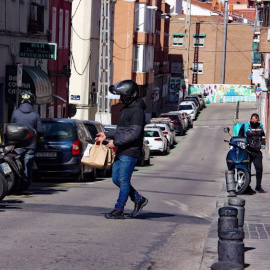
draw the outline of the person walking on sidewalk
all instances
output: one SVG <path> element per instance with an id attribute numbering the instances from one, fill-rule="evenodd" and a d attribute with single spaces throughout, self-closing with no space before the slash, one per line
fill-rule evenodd
<path id="1" fill-rule="evenodd" d="M 248 123 L 244 123 L 241 127 L 239 131 L 239 136 L 246 136 L 248 141 L 248 148 L 251 162 L 253 163 L 256 171 L 256 185 L 255 190 L 260 193 L 266 193 L 266 192 L 261 186 L 263 170 L 263 166 L 262 161 L 263 157 L 262 153 L 260 149 L 265 149 L 265 135 L 263 127 L 263 125 L 259 123 L 259 116 L 256 112 L 251 115 L 250 122 Z M 251 193 L 255 193 L 251 188 L 250 186 L 248 192 Z"/>
<path id="2" fill-rule="evenodd" d="M 113 210 L 109 213 L 105 214 L 105 217 L 109 219 L 124 219 L 124 208 L 129 197 L 135 204 L 134 210 L 131 214 L 131 217 L 135 217 L 140 214 L 144 206 L 148 203 L 148 199 L 139 194 L 130 183 L 132 174 L 138 158 L 141 157 L 143 144 L 145 120 L 145 115 L 144 111 L 146 106 L 143 100 L 139 98 L 139 87 L 133 80 L 124 80 L 110 86 L 109 91 L 115 95 L 120 95 L 120 98 L 124 106 L 121 110 L 118 124 L 116 129 L 106 132 L 106 134 L 101 132 L 97 134 L 96 141 L 103 141 L 107 138 L 112 138 L 106 146 L 109 148 L 117 147 L 116 156 L 113 164 L 112 173 L 112 182 L 120 189 L 118 199 Z"/>

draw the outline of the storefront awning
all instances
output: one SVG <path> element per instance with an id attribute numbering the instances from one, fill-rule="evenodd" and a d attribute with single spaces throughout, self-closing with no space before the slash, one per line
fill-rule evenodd
<path id="1" fill-rule="evenodd" d="M 24 90 L 32 92 L 36 97 L 36 104 L 44 104 L 52 102 L 53 95 L 53 91 L 51 82 L 47 74 L 42 70 L 36 67 L 28 66 L 23 66 L 22 81 L 22 87 L 19 88 L 19 91 L 24 91 Z M 17 66 L 6 66 L 6 101 L 9 103 L 16 103 L 17 81 Z"/>

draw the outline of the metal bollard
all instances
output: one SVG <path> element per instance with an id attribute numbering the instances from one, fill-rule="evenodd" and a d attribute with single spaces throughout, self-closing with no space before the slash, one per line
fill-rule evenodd
<path id="1" fill-rule="evenodd" d="M 218 262 L 214 263 L 211 267 L 211 270 L 244 270 L 244 266 L 243 266 L 238 263 L 233 262 L 221 261 L 223 262 Z"/>
<path id="2" fill-rule="evenodd" d="M 236 208 L 238 211 L 238 228 L 243 230 L 244 222 L 245 210 L 244 205 L 245 207 L 245 200 L 237 197 L 238 198 L 229 198 L 228 202 L 229 206 Z"/>
<path id="3" fill-rule="evenodd" d="M 240 264 L 244 266 L 244 242 L 243 244 L 244 232 L 240 229 L 227 229 L 229 230 L 221 231 L 220 234 L 218 242 L 218 258 L 219 262 L 224 261 L 235 262 Z"/>
<path id="4" fill-rule="evenodd" d="M 235 180 L 234 171 L 229 170 L 225 172 L 226 186 L 226 188 L 228 193 L 228 197 L 236 197 Z"/>
<path id="5" fill-rule="evenodd" d="M 220 233 L 228 229 L 237 229 L 238 227 L 238 222 L 237 215 L 238 211 L 237 209 L 233 207 L 227 206 L 228 207 L 223 207 L 219 209 L 218 214 L 219 212 L 218 227 L 218 235 L 220 238 Z"/>

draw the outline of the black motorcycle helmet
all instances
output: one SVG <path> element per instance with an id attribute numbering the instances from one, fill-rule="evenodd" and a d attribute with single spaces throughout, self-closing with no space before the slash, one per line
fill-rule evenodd
<path id="1" fill-rule="evenodd" d="M 134 101 L 139 97 L 139 88 L 137 84 L 137 83 L 132 80 L 125 80 L 123 81 L 118 82 L 115 84 L 110 86 L 109 89 L 110 92 L 115 95 L 119 95 L 121 96 L 120 98 L 122 102 L 126 105 L 130 104 Z"/>
<path id="2" fill-rule="evenodd" d="M 19 99 L 19 103 L 20 105 L 24 103 L 28 103 L 32 105 L 35 103 L 35 97 L 31 92 L 27 91 L 24 91 L 20 94 Z"/>

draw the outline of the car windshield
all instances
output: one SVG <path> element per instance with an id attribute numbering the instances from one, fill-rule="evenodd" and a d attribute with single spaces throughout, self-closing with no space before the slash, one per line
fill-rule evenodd
<path id="1" fill-rule="evenodd" d="M 70 123 L 52 122 L 47 122 L 43 123 L 45 133 L 44 136 L 45 139 L 69 139 L 73 138 L 74 134 L 73 133 L 73 125 Z"/>
<path id="2" fill-rule="evenodd" d="M 193 109 L 191 105 L 180 105 L 179 108 L 179 110 L 192 110 Z"/>
<path id="3" fill-rule="evenodd" d="M 144 133 L 144 137 L 160 137 L 159 132 L 157 131 L 145 131 Z"/>

